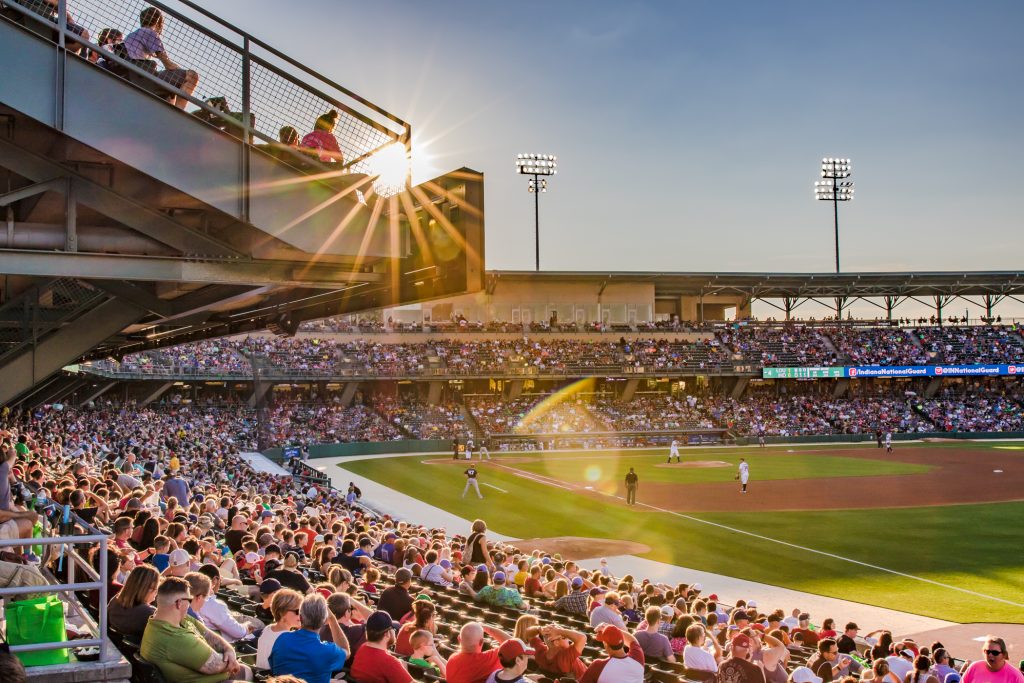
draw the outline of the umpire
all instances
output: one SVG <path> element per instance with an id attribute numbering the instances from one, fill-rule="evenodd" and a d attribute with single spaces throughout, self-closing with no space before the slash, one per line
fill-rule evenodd
<path id="1" fill-rule="evenodd" d="M 638 485 L 638 475 L 635 473 L 634 468 L 631 467 L 625 477 L 626 495 L 627 505 L 636 505 L 636 493 Z"/>

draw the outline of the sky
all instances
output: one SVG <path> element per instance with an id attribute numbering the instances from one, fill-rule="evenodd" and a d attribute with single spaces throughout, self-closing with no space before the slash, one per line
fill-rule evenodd
<path id="1" fill-rule="evenodd" d="M 980 2 L 683 2 L 406 2 L 342 3 L 335 0 L 294 0 L 283 13 L 281 3 L 267 0 L 219 0 L 216 12 L 413 124 L 414 173 L 419 181 L 464 165 L 486 174 L 486 266 L 491 269 L 533 269 L 533 199 L 513 163 L 517 152 L 556 153 L 560 170 L 540 199 L 541 268 L 548 270 L 770 271 L 827 272 L 834 269 L 832 206 L 812 196 L 822 157 L 850 157 L 857 198 L 839 207 L 842 270 L 870 271 L 1024 269 L 1024 213 L 1020 206 L 1024 176 L 1023 4 L 1018 0 Z"/>

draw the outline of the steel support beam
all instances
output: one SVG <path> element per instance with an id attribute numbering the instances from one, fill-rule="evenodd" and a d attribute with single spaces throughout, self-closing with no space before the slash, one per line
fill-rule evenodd
<path id="1" fill-rule="evenodd" d="M 116 381 L 110 381 L 102 384 L 101 385 L 79 402 L 79 406 L 83 406 L 95 400 L 114 387 L 119 383 Z"/>
<path id="2" fill-rule="evenodd" d="M 7 140 L 0 138 L 0 165 L 37 183 L 51 182 L 55 179 L 64 178 L 73 185 L 78 201 L 104 215 L 128 226 L 137 231 L 172 247 L 185 254 L 213 256 L 223 256 L 240 258 L 245 256 L 229 246 L 210 236 L 172 220 L 160 212 L 124 197 L 114 191 L 73 172 L 59 163 L 19 147 Z"/>
<path id="3" fill-rule="evenodd" d="M 139 402 L 140 407 L 146 407 L 165 393 L 174 385 L 174 382 L 163 382 L 155 389 L 147 394 L 143 400 Z"/>
<path id="4" fill-rule="evenodd" d="M 70 323 L 31 346 L 11 356 L 0 368 L 0 375 L 5 379 L 0 384 L 0 405 L 5 404 L 61 369 L 124 328 L 138 321 L 146 315 L 146 311 L 134 305 L 114 299 L 105 301 Z"/>
<path id="5" fill-rule="evenodd" d="M 164 257 L 150 257 L 84 253 L 58 253 L 0 249 L 0 273 L 38 277 L 70 277 L 78 279 L 156 281 L 261 286 L 269 284 L 273 285 L 322 289 L 338 289 L 347 284 L 360 282 L 375 283 L 382 281 L 382 274 L 346 271 L 335 265 L 312 265 L 307 263 L 272 261 L 203 261 Z"/>

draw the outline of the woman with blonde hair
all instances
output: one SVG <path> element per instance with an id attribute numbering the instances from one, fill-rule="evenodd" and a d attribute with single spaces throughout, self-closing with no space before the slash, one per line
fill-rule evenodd
<path id="1" fill-rule="evenodd" d="M 121 634 L 135 638 L 141 638 L 149 618 L 155 611 L 153 604 L 157 592 L 160 576 L 156 568 L 150 565 L 141 565 L 133 568 L 119 592 L 108 602 L 108 617 L 110 626 Z"/>
<path id="2" fill-rule="evenodd" d="M 538 636 L 540 632 L 539 619 L 536 615 L 524 614 L 518 618 L 514 626 L 513 637 L 521 640 L 525 643 L 529 644 L 533 638 Z"/>
<path id="3" fill-rule="evenodd" d="M 283 588 L 275 592 L 272 599 L 270 609 L 275 622 L 264 628 L 257 643 L 256 669 L 270 669 L 269 657 L 275 642 L 282 633 L 300 628 L 299 610 L 304 596 L 293 589 Z"/>

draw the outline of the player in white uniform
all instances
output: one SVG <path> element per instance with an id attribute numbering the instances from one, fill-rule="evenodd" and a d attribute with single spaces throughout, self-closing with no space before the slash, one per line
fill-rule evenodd
<path id="1" fill-rule="evenodd" d="M 465 451 L 466 459 L 472 460 L 473 453 L 474 443 L 473 439 L 468 438 L 465 447 Z"/>
<path id="2" fill-rule="evenodd" d="M 681 461 L 677 442 L 674 438 L 670 445 L 670 451 L 667 462 L 671 464 L 673 456 L 678 464 Z"/>
<path id="3" fill-rule="evenodd" d="M 737 477 L 741 483 L 741 493 L 745 494 L 747 491 L 747 487 L 749 479 L 749 466 L 744 458 L 740 458 Z"/>
<path id="4" fill-rule="evenodd" d="M 892 435 L 891 431 L 886 431 L 884 441 L 885 448 L 887 453 L 892 453 L 893 450 L 892 445 Z"/>

